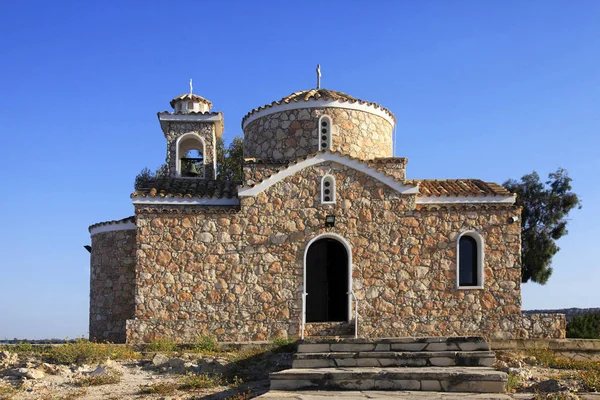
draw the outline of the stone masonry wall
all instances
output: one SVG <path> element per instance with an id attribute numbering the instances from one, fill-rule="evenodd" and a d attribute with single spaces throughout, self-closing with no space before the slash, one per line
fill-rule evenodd
<path id="1" fill-rule="evenodd" d="M 319 136 L 317 129 L 319 117 L 325 114 L 331 116 L 334 127 L 332 134 L 332 151 L 363 159 L 369 159 L 392 156 L 392 144 L 393 126 L 385 119 L 376 115 L 361 111 L 338 108 L 306 108 L 300 109 L 278 112 L 253 120 L 244 130 L 244 157 L 249 158 L 270 158 L 275 160 L 292 159 L 305 156 L 319 150 Z"/>
<path id="2" fill-rule="evenodd" d="M 169 122 L 168 128 L 165 134 L 167 141 L 167 148 L 166 161 L 170 177 L 176 177 L 176 164 L 177 160 L 176 155 L 177 139 L 186 133 L 194 132 L 204 139 L 205 145 L 205 154 L 203 154 L 205 167 L 205 179 L 215 179 L 214 172 L 214 157 L 215 151 L 213 143 L 214 125 L 208 122 Z"/>
<path id="3" fill-rule="evenodd" d="M 108 341 L 116 343 L 124 343 L 126 338 L 125 322 L 134 316 L 135 274 L 136 229 L 95 233 L 91 238 L 92 243 L 90 281 L 90 307 L 89 336 L 91 340 Z"/>
<path id="4" fill-rule="evenodd" d="M 165 336 L 181 341 L 193 340 L 198 335 L 211 334 L 223 341 L 262 340 L 276 336 L 299 335 L 302 305 L 304 251 L 308 242 L 320 234 L 328 232 L 342 236 L 352 248 L 352 270 L 353 290 L 359 300 L 359 332 L 360 336 L 383 337 L 423 335 L 487 335 L 491 337 L 517 337 L 522 327 L 520 281 L 520 224 L 508 224 L 509 218 L 520 213 L 517 207 L 474 207 L 466 209 L 421 209 L 415 206 L 415 195 L 401 195 L 380 182 L 355 170 L 333 162 L 326 162 L 305 169 L 278 182 L 255 197 L 242 198 L 241 210 L 227 213 L 199 208 L 195 210 L 171 208 L 168 212 L 137 206 L 136 213 L 138 228 L 136 318 L 127 322 L 127 342 L 139 342 Z M 485 244 L 485 288 L 480 290 L 456 290 L 456 237 L 465 230 L 477 230 L 483 236 Z M 334 174 L 337 184 L 337 204 L 320 205 L 320 179 L 326 173 Z M 324 228 L 324 216 L 332 213 L 336 215 L 336 227 Z"/>

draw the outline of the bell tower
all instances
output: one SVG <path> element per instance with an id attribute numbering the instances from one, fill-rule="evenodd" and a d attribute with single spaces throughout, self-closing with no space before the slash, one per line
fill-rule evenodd
<path id="1" fill-rule="evenodd" d="M 166 160 L 169 177 L 176 178 L 211 180 L 216 179 L 217 168 L 216 159 L 216 139 L 222 136 L 224 125 L 224 120 L 221 112 L 211 112 L 212 104 L 209 100 L 192 93 L 192 83 L 190 79 L 190 93 L 181 95 L 171 100 L 172 112 L 164 111 L 157 114 L 167 142 L 167 149 Z"/>

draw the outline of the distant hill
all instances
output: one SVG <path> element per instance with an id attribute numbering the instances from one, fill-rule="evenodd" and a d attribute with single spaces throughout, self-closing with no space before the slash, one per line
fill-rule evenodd
<path id="1" fill-rule="evenodd" d="M 542 313 L 551 314 L 565 314 L 567 321 L 574 317 L 593 313 L 600 314 L 600 308 L 566 308 L 564 309 L 537 310 L 523 310 L 522 312 L 525 314 L 544 314 Z"/>

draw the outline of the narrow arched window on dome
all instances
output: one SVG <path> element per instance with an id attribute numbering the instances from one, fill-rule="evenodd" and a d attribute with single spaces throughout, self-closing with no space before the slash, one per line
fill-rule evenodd
<path id="1" fill-rule="evenodd" d="M 331 136 L 333 126 L 332 125 L 332 118 L 326 115 L 320 117 L 318 125 L 319 143 L 319 151 L 326 151 L 331 150 Z"/>
<path id="2" fill-rule="evenodd" d="M 331 204 L 336 202 L 336 191 L 335 178 L 331 175 L 326 175 L 322 178 L 321 185 L 321 203 L 326 204 Z"/>
<path id="3" fill-rule="evenodd" d="M 457 246 L 457 264 L 458 288 L 469 289 L 479 289 L 483 288 L 484 260 L 484 244 L 482 236 L 478 232 L 472 231 L 468 231 L 459 235 Z"/>

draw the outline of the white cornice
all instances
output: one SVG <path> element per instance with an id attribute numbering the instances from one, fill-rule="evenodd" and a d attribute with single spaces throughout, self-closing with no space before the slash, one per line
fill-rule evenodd
<path id="1" fill-rule="evenodd" d="M 182 114 L 163 112 L 157 113 L 161 128 L 164 133 L 168 122 L 210 122 L 215 123 L 215 132 L 218 137 L 221 137 L 224 131 L 224 119 L 222 113 L 194 113 Z"/>
<path id="2" fill-rule="evenodd" d="M 205 206 L 217 205 L 221 206 L 226 205 L 239 205 L 239 198 L 218 198 L 214 197 L 210 198 L 202 198 L 198 197 L 188 198 L 162 197 L 150 197 L 134 196 L 131 201 L 135 205 L 207 205 Z"/>
<path id="3" fill-rule="evenodd" d="M 496 203 L 499 204 L 514 204 L 516 200 L 516 196 L 444 196 L 442 197 L 417 197 L 416 204 L 490 204 Z"/>
<path id="4" fill-rule="evenodd" d="M 159 113 L 158 117 L 160 121 L 193 121 L 214 122 L 218 122 L 223 120 L 222 114 L 218 113 L 216 114 L 212 113 L 208 114 L 196 113 L 181 114 L 169 113 Z"/>
<path id="5" fill-rule="evenodd" d="M 390 123 L 393 127 L 395 123 L 394 119 L 389 112 L 374 105 L 362 104 L 357 102 L 353 102 L 336 100 L 312 99 L 311 100 L 268 106 L 257 111 L 248 116 L 245 120 L 242 121 L 242 129 L 244 129 L 253 121 L 264 116 L 283 111 L 307 108 L 339 108 L 362 111 L 382 117 Z"/>
<path id="6" fill-rule="evenodd" d="M 100 233 L 107 232 L 127 230 L 132 230 L 136 229 L 136 223 L 129 221 L 127 222 L 116 222 L 108 224 L 100 225 L 90 229 L 90 236 Z"/>
<path id="7" fill-rule="evenodd" d="M 269 187 L 285 178 L 294 174 L 305 168 L 325 162 L 332 161 L 344 165 L 361 172 L 374 178 L 385 184 L 391 188 L 403 194 L 417 194 L 419 189 L 415 186 L 405 185 L 382 173 L 368 167 L 366 163 L 362 162 L 342 156 L 336 153 L 324 152 L 326 153 L 319 153 L 312 157 L 291 166 L 275 174 L 258 184 L 252 187 L 242 187 L 238 192 L 239 197 L 255 196 Z"/>

